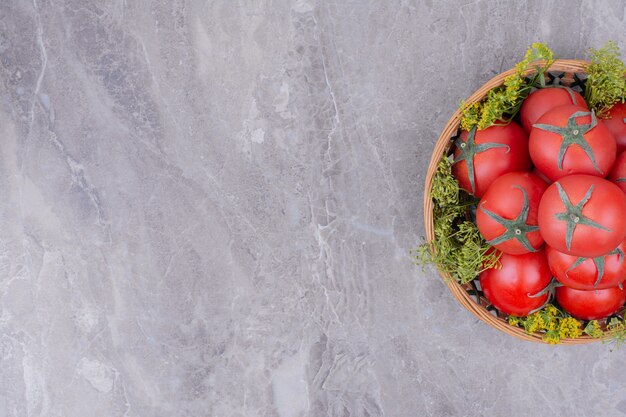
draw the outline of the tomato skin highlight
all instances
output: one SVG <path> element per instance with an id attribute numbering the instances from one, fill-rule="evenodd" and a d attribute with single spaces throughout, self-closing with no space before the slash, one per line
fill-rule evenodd
<path id="1" fill-rule="evenodd" d="M 502 224 L 492 218 L 484 211 L 485 209 L 509 220 L 515 219 L 522 210 L 524 199 L 523 189 L 528 199 L 529 209 L 526 224 L 533 226 L 538 226 L 538 209 L 541 198 L 548 185 L 545 181 L 533 174 L 526 172 L 515 172 L 505 174 L 494 181 L 480 201 L 476 213 L 476 223 L 481 234 L 488 242 L 503 235 L 507 230 Z M 492 244 L 495 248 L 505 253 L 516 255 L 531 252 L 517 239 L 513 238 L 498 244 Z M 531 246 L 537 251 L 545 242 L 538 229 L 525 234 Z"/>
<path id="2" fill-rule="evenodd" d="M 588 146 L 596 162 L 595 164 L 588 153 L 578 144 L 570 144 L 565 151 L 562 161 L 562 170 L 559 166 L 560 150 L 564 140 L 563 135 L 540 128 L 538 125 L 566 129 L 570 118 L 577 112 L 590 112 L 586 109 L 578 106 L 567 105 L 554 108 L 546 113 L 534 124 L 529 137 L 529 149 L 532 160 L 537 169 L 552 181 L 568 175 L 583 174 L 605 177 L 612 167 L 616 157 L 616 145 L 615 140 L 603 121 L 596 118 L 596 126 L 582 134 L 582 139 Z M 574 119 L 581 132 L 593 123 L 591 116 L 581 116 Z"/>
<path id="3" fill-rule="evenodd" d="M 574 105 L 589 109 L 582 96 L 576 91 L 569 89 L 569 93 L 565 88 L 553 88 L 547 88 L 539 89 L 529 94 L 522 104 L 520 111 L 520 117 L 521 125 L 528 134 L 532 129 L 532 125 L 538 121 L 538 119 L 551 109 L 564 105 Z M 574 98 L 572 101 L 572 95 Z"/>
<path id="4" fill-rule="evenodd" d="M 608 113 L 608 118 L 603 120 L 604 123 L 612 134 L 616 142 L 618 154 L 626 151 L 626 124 L 624 121 L 626 117 L 626 103 L 615 103 Z"/>
<path id="5" fill-rule="evenodd" d="M 626 195 L 626 152 L 620 153 L 615 162 L 612 170 L 607 179 L 616 184 Z"/>
<path id="6" fill-rule="evenodd" d="M 472 192 L 471 183 L 468 176 L 468 170 L 466 162 L 462 160 L 452 165 L 452 173 L 459 183 L 460 187 L 479 198 L 483 196 L 493 181 L 505 173 L 517 171 L 529 171 L 531 167 L 530 157 L 528 147 L 528 137 L 521 127 L 514 122 L 507 125 L 496 125 L 483 130 L 477 130 L 474 137 L 475 144 L 495 143 L 507 145 L 509 148 L 493 148 L 476 154 L 474 158 L 474 164 L 475 192 Z M 469 132 L 462 131 L 459 139 L 463 142 L 467 142 Z M 454 155 L 455 159 L 459 156 L 460 150 L 455 148 Z"/>
<path id="7" fill-rule="evenodd" d="M 605 318 L 619 311 L 626 301 L 626 292 L 618 287 L 613 287 L 605 289 L 587 291 L 583 290 L 578 290 L 564 286 L 556 289 L 556 299 L 562 308 L 574 317 L 584 320 L 596 320 Z"/>
<path id="8" fill-rule="evenodd" d="M 480 283 L 482 291 L 491 304 L 506 314 L 518 316 L 524 316 L 543 305 L 548 299 L 548 294 L 543 294 L 536 297 L 528 296 L 537 294 L 549 285 L 552 277 L 544 251 L 540 251 L 517 255 L 502 254 L 500 260 L 502 267 L 498 269 L 487 269 L 480 274 Z"/>
<path id="9" fill-rule="evenodd" d="M 624 241 L 617 247 L 615 252 L 621 251 L 621 255 L 617 253 L 608 254 L 601 257 L 603 259 L 583 258 L 570 255 L 560 252 L 549 246 L 545 248 L 547 257 L 551 272 L 558 281 L 564 285 L 574 289 L 585 290 L 604 289 L 617 286 L 626 280 L 626 260 L 624 256 L 626 253 L 626 241 Z M 598 282 L 599 269 L 603 269 L 601 280 Z M 579 265 L 575 266 L 579 260 L 583 260 Z"/>
<path id="10" fill-rule="evenodd" d="M 606 254 L 618 246 L 626 237 L 626 195 L 614 184 L 602 178 L 588 175 L 572 175 L 560 179 L 548 187 L 541 199 L 538 212 L 538 222 L 542 236 L 547 244 L 560 252 L 583 257 L 595 257 Z M 582 206 L 582 213 L 578 216 L 566 216 L 566 206 L 561 198 L 558 188 L 559 184 L 572 205 L 579 205 L 590 192 L 590 199 Z M 567 248 L 568 222 L 574 222 L 574 217 L 579 218 L 571 234 L 571 245 Z M 588 220 L 594 222 L 609 231 L 582 223 Z M 565 216 L 565 218 L 560 220 L 557 216 Z"/>

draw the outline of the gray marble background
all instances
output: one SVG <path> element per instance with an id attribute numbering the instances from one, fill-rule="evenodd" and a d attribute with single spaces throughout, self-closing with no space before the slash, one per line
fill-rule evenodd
<path id="1" fill-rule="evenodd" d="M 611 352 L 606 345 L 555 348 L 518 341 L 484 325 L 459 306 L 431 268 L 422 273 L 407 256 L 423 234 L 422 199 L 425 168 L 437 136 L 457 104 L 490 77 L 518 61 L 529 43 L 543 39 L 562 57 L 583 57 L 587 48 L 614 38 L 624 48 L 625 1 L 466 1 L 164 0 L 160 1 L 2 0 L 0 7 L 0 411 L 1 417 L 356 416 L 614 416 L 626 415 L 626 361 L 623 350 Z"/>

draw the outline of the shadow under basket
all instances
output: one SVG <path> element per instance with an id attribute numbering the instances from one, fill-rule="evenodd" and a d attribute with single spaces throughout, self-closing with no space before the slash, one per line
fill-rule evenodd
<path id="1" fill-rule="evenodd" d="M 522 328 L 508 324 L 507 315 L 494 308 L 484 296 L 479 286 L 478 279 L 463 285 L 458 283 L 447 274 L 438 270 L 440 275 L 460 304 L 481 320 L 488 324 L 505 333 L 520 339 L 540 343 L 549 343 L 542 339 L 542 333 L 527 334 Z M 433 202 L 430 196 L 433 180 L 439 162 L 444 155 L 449 155 L 452 151 L 453 139 L 458 136 L 461 118 L 461 112 L 457 109 L 445 126 L 436 144 L 428 167 L 425 184 L 424 207 L 424 218 L 427 242 L 433 242 L 434 236 Z M 578 91 L 583 91 L 586 77 L 585 69 L 589 62 L 581 60 L 557 60 L 551 66 L 546 79 L 547 85 L 556 83 L 570 87 Z M 494 77 L 486 83 L 466 100 L 467 104 L 483 100 L 490 90 L 503 84 L 506 77 L 515 73 L 513 68 Z M 562 338 L 560 343 L 566 345 L 593 343 L 599 340 L 584 334 L 578 338 Z M 599 321 L 604 330 L 606 320 Z"/>

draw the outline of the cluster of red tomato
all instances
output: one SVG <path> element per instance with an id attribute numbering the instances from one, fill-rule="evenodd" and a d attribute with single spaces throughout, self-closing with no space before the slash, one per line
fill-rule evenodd
<path id="1" fill-rule="evenodd" d="M 480 285 L 487 299 L 498 309 L 510 315 L 525 316 L 548 302 L 553 289 L 559 305 L 573 316 L 584 320 L 601 319 L 619 311 L 626 301 L 626 290 L 622 285 L 626 278 L 626 104 L 618 103 L 609 111 L 607 119 L 600 119 L 590 110 L 580 94 L 567 87 L 552 87 L 533 91 L 523 103 L 519 115 L 521 126 L 514 122 L 481 130 L 463 131 L 455 143 L 453 173 L 462 188 L 480 199 L 476 209 L 476 224 L 484 239 L 497 250 L 502 252 L 500 269 L 488 269 L 480 274 Z"/>

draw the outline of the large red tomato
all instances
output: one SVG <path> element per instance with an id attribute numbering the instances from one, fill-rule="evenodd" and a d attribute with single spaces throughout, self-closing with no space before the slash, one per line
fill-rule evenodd
<path id="1" fill-rule="evenodd" d="M 531 93 L 524 101 L 520 110 L 520 118 L 522 126 L 526 132 L 530 133 L 533 124 L 544 114 L 548 111 L 556 107 L 564 105 L 575 105 L 587 109 L 588 107 L 582 96 L 577 92 L 567 87 L 559 86 L 539 89 Z"/>
<path id="2" fill-rule="evenodd" d="M 537 251 L 542 245 L 544 241 L 539 231 L 537 216 L 539 203 L 542 195 L 549 185 L 542 179 L 528 172 L 516 172 L 506 174 L 495 180 L 481 199 L 476 212 L 476 222 L 479 230 L 488 243 L 504 253 L 513 254 L 520 254 Z"/>
<path id="3" fill-rule="evenodd" d="M 616 154 L 616 147 L 615 140 L 604 123 L 596 118 L 595 114 L 582 107 L 569 105 L 554 108 L 543 115 L 533 126 L 529 139 L 529 146 L 531 158 L 536 167 L 552 181 L 571 174 L 586 174 L 604 177 L 608 174 L 615 160 Z"/>
<path id="4" fill-rule="evenodd" d="M 608 177 L 609 180 L 614 183 L 626 194 L 626 152 L 622 152 L 617 158 L 614 165 L 612 170 Z"/>
<path id="5" fill-rule="evenodd" d="M 626 237 L 626 195 L 614 184 L 604 179 L 588 175 L 572 175 L 560 179 L 548 187 L 544 193 L 539 205 L 538 220 L 540 231 L 546 243 L 558 251 L 577 256 L 586 257 L 596 257 L 606 254 L 616 248 Z"/>
<path id="6" fill-rule="evenodd" d="M 507 125 L 498 125 L 481 130 L 473 129 L 469 132 L 463 131 L 455 144 L 454 159 L 452 171 L 461 188 L 480 198 L 495 179 L 506 173 L 516 171 L 530 171 L 531 165 L 528 149 L 528 143 L 527 136 L 521 127 L 512 121 Z"/>
<path id="7" fill-rule="evenodd" d="M 608 111 L 608 118 L 603 120 L 605 124 L 615 139 L 617 144 L 617 152 L 618 154 L 626 150 L 626 103 L 617 103 Z"/>
<path id="8" fill-rule="evenodd" d="M 517 255 L 502 254 L 500 260 L 502 268 L 498 269 L 487 269 L 480 274 L 480 284 L 485 297 L 497 308 L 508 315 L 524 316 L 541 307 L 548 299 L 548 293 L 540 294 L 550 283 L 552 277 L 544 251 L 540 251 Z"/>
<path id="9" fill-rule="evenodd" d="M 556 289 L 556 299 L 563 309 L 575 317 L 584 320 L 595 320 L 604 318 L 619 311 L 626 301 L 626 292 L 622 289 L 618 287 L 614 287 L 598 290 L 579 290 L 563 286 Z"/>
<path id="10" fill-rule="evenodd" d="M 593 258 L 586 258 L 569 255 L 558 251 L 547 245 L 545 249 L 549 265 L 552 272 L 556 279 L 563 284 L 569 287 L 581 290 L 603 289 L 617 286 L 626 280 L 626 262 L 624 258 L 626 251 L 626 241 L 623 241 L 617 248 L 605 255 Z"/>

